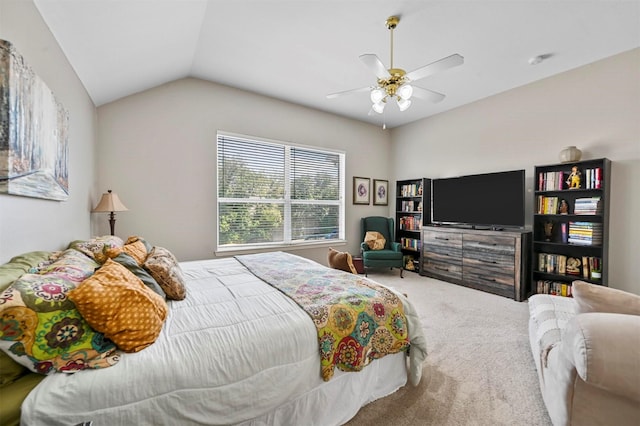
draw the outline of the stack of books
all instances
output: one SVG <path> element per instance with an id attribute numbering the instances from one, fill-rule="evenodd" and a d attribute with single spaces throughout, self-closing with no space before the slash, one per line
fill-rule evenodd
<path id="1" fill-rule="evenodd" d="M 587 189 L 600 189 L 602 186 L 602 169 L 599 167 L 595 168 L 589 168 L 584 171 L 583 175 L 584 183 L 584 187 Z"/>
<path id="2" fill-rule="evenodd" d="M 595 197 L 579 198 L 575 199 L 574 214 L 579 215 L 593 215 L 601 213 L 600 202 L 601 197 L 597 196 L 593 196 Z"/>
<path id="3" fill-rule="evenodd" d="M 540 172 L 538 176 L 538 191 L 547 191 L 562 190 L 565 184 L 564 180 L 565 174 L 561 171 L 556 172 Z"/>
<path id="4" fill-rule="evenodd" d="M 537 280 L 536 283 L 536 293 L 541 294 L 548 294 L 567 297 L 572 297 L 572 287 L 570 283 L 558 282 L 547 280 Z"/>
<path id="5" fill-rule="evenodd" d="M 602 245 L 602 223 L 582 222 L 569 222 L 568 243 L 579 245 Z"/>

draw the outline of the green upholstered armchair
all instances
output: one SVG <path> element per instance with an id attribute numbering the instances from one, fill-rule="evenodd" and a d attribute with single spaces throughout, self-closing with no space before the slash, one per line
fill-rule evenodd
<path id="1" fill-rule="evenodd" d="M 368 268 L 373 267 L 387 267 L 392 268 L 396 267 L 400 269 L 400 276 L 403 277 L 403 254 L 399 243 L 395 242 L 394 233 L 394 219 L 380 216 L 366 217 L 361 219 L 361 247 L 363 264 L 366 277 Z M 368 245 L 364 242 L 365 236 L 368 231 L 376 231 L 383 235 L 386 240 L 384 249 L 380 250 L 371 250 Z"/>

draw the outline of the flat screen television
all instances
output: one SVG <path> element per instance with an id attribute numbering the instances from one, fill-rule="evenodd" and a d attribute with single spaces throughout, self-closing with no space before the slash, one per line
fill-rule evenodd
<path id="1" fill-rule="evenodd" d="M 509 228 L 521 228 L 525 226 L 525 170 L 507 171 L 446 178 L 432 179 L 432 223 L 439 224 L 464 225 L 473 227 L 494 229 Z"/>

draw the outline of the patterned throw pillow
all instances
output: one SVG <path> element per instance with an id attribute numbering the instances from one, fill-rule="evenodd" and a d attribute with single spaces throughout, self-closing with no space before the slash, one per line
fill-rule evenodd
<path id="1" fill-rule="evenodd" d="M 125 244 L 122 239 L 116 236 L 102 236 L 100 237 L 96 237 L 86 241 L 82 240 L 77 240 L 70 243 L 68 248 L 75 249 L 96 260 L 101 263 L 99 259 L 96 259 L 96 255 L 101 256 L 105 246 L 110 247 L 121 247 Z"/>
<path id="2" fill-rule="evenodd" d="M 152 276 L 160 285 L 166 294 L 167 298 L 175 300 L 183 300 L 186 296 L 186 290 L 185 283 L 182 271 L 175 256 L 167 249 L 160 247 L 154 247 L 143 265 L 145 269 L 149 271 Z"/>
<path id="3" fill-rule="evenodd" d="M 69 298 L 75 303 L 78 310 L 91 326 L 102 333 L 116 344 L 118 348 L 126 352 L 137 352 L 152 344 L 158 337 L 168 312 L 168 308 L 164 299 L 145 286 L 140 279 L 123 266 L 108 258 L 104 265 L 78 287 L 69 293 Z"/>
<path id="4" fill-rule="evenodd" d="M 105 339 L 101 333 L 97 333 L 80 314 L 68 296 L 70 291 L 77 287 L 84 278 L 92 274 L 97 264 L 91 259 L 76 250 L 67 250 L 59 258 L 39 274 L 24 274 L 0 295 L 0 347 L 12 358 L 32 371 L 43 374 L 49 374 L 56 371 L 65 372 L 74 372 L 89 368 L 106 368 L 116 363 L 119 359 L 114 343 Z"/>
<path id="5" fill-rule="evenodd" d="M 357 274 L 357 270 L 353 264 L 351 254 L 347 252 L 341 252 L 336 250 L 332 248 L 329 248 L 328 257 L 328 263 L 331 268 L 341 270 L 355 274 Z"/>
<path id="6" fill-rule="evenodd" d="M 380 250 L 384 249 L 386 241 L 383 235 L 376 231 L 367 231 L 365 237 L 364 242 L 368 245 L 371 250 Z"/>

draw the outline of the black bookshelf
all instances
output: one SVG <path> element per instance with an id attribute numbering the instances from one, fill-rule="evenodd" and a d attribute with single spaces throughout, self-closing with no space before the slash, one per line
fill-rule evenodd
<path id="1" fill-rule="evenodd" d="M 577 279 L 600 285 L 608 286 L 608 250 L 611 161 L 605 158 L 541 166 L 536 166 L 534 174 L 535 185 L 533 211 L 532 284 L 531 293 L 545 293 L 571 296 L 571 283 Z M 574 166 L 580 172 L 580 185 L 572 184 L 571 178 Z"/>
<path id="2" fill-rule="evenodd" d="M 396 182 L 396 212 L 395 217 L 396 237 L 396 241 L 401 244 L 404 258 L 405 270 L 409 270 L 415 272 L 420 272 L 422 245 L 422 227 L 431 223 L 430 213 L 431 211 L 431 180 L 427 178 L 419 178 L 415 179 L 401 180 Z"/>

